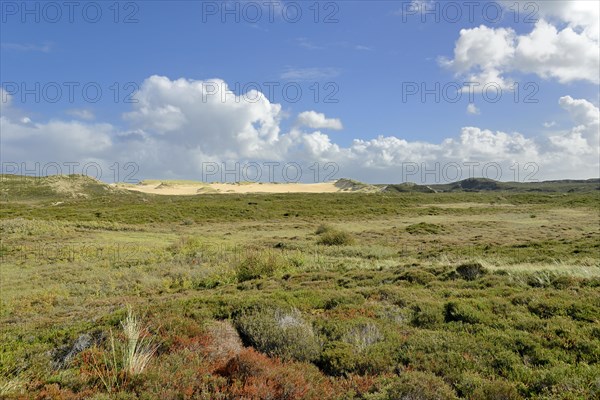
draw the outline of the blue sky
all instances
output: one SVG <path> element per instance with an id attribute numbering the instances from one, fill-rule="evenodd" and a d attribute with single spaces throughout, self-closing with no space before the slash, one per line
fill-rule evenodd
<path id="1" fill-rule="evenodd" d="M 49 21 L 55 13 L 40 2 L 27 3 L 34 11 L 38 6 L 40 22 L 36 22 L 34 14 L 22 16 L 21 2 L 3 2 L 1 31 L 0 70 L 3 89 L 11 95 L 9 115 L 25 115 L 32 121 L 43 123 L 53 120 L 71 121 L 76 118 L 87 124 L 110 124 L 113 134 L 144 128 L 152 136 L 151 130 L 123 116 L 136 107 L 123 101 L 134 86 L 124 87 L 129 81 L 141 86 L 148 78 L 155 75 L 174 80 L 203 81 L 215 78 L 223 80 L 234 90 L 256 83 L 265 95 L 269 84 L 277 84 L 268 101 L 281 105 L 278 126 L 283 134 L 293 128 L 298 114 L 305 111 L 313 111 L 343 122 L 343 130 L 315 127 L 343 150 L 350 147 L 354 139 L 373 140 L 380 136 L 415 142 L 438 144 L 449 138 L 457 138 L 466 126 L 494 132 L 519 133 L 528 138 L 570 134 L 574 123 L 558 100 L 563 97 L 586 101 L 592 109 L 598 106 L 598 81 L 586 70 L 570 74 L 556 71 L 568 61 L 559 60 L 556 65 L 544 65 L 544 55 L 527 54 L 509 67 L 500 61 L 491 66 L 486 64 L 485 54 L 474 55 L 472 64 L 457 67 L 455 48 L 463 29 L 473 33 L 475 39 L 463 45 L 472 49 L 487 45 L 475 43 L 479 27 L 484 26 L 495 34 L 507 29 L 517 38 L 529 35 L 538 27 L 534 21 L 525 21 L 528 13 L 551 24 L 559 31 L 567 29 L 588 39 L 586 45 L 597 46 L 596 23 L 582 20 L 579 14 L 565 7 L 526 9 L 521 3 L 519 15 L 501 3 L 478 2 L 471 21 L 465 3 L 454 2 L 464 15 L 451 22 L 454 9 L 444 9 L 444 3 L 391 1 L 279 2 L 273 5 L 274 21 L 270 21 L 268 7 L 261 2 L 141 1 L 137 2 L 95 2 L 87 9 L 93 18 L 96 7 L 103 11 L 97 23 L 87 21 L 80 7 L 74 10 L 74 20 L 70 22 L 66 6 L 60 1 L 62 16 L 56 24 Z M 403 99 L 402 93 L 410 84 L 432 88 L 454 82 L 461 84 L 488 70 L 499 71 L 504 88 L 500 100 L 493 104 L 477 94 L 468 113 L 468 95 L 463 93 L 460 101 L 453 103 L 443 98 L 437 104 L 431 94 L 423 102 L 418 94 Z M 56 103 L 49 102 L 42 91 L 39 103 L 30 94 L 23 100 L 13 84 L 34 88 L 37 81 L 53 97 L 55 92 L 47 84 L 54 82 L 64 88 Z M 96 103 L 85 101 L 80 87 L 94 81 L 102 90 L 102 98 Z M 303 88 L 298 102 L 286 101 L 281 89 L 285 84 Z M 285 19 L 283 6 L 289 18 L 293 20 L 295 7 L 302 9 L 302 15 L 295 24 Z M 495 22 L 484 16 L 484 8 L 493 16 L 501 9 L 504 17 Z M 72 103 L 64 82 L 77 82 Z M 516 81 L 523 88 L 517 102 L 510 88 Z M 256 22 L 251 21 L 257 4 L 262 6 L 262 17 Z M 426 7 L 439 10 L 440 16 L 422 14 Z M 4 159 L 19 161 L 16 152 L 3 154 Z M 237 14 L 221 15 L 225 7 L 240 10 Z M 202 147 L 201 154 L 215 156 L 209 148 Z M 320 154 L 323 160 L 332 160 L 332 155 Z M 524 102 L 528 93 L 536 103 Z M 115 102 L 115 81 L 120 88 Z M 378 178 L 375 173 L 367 174 L 371 180 Z M 250 159 L 256 156 L 242 155 L 240 159 Z M 481 85 L 491 82 L 476 78 Z M 178 175 L 176 168 L 168 174 Z"/>

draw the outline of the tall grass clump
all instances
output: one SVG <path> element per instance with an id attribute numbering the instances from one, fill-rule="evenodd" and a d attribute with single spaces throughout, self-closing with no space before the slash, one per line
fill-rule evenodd
<path id="1" fill-rule="evenodd" d="M 89 365 L 91 374 L 100 380 L 106 391 L 110 393 L 128 383 L 130 379 L 144 372 L 156 352 L 158 347 L 150 336 L 147 326 L 143 324 L 133 312 L 129 306 L 125 320 L 121 321 L 122 335 L 116 338 L 112 331 L 110 331 L 108 349 L 101 351 L 97 349 L 91 349 L 86 358 Z"/>
<path id="2" fill-rule="evenodd" d="M 134 313 L 131 308 L 128 308 L 128 313 L 126 319 L 121 322 L 122 327 L 127 343 L 126 350 L 123 356 L 123 362 L 124 370 L 131 375 L 136 375 L 142 373 L 155 353 L 157 348 L 148 332 L 147 326 L 143 325 Z"/>

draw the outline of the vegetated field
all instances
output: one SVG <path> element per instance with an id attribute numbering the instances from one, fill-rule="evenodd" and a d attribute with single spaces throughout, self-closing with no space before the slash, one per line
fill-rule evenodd
<path id="1" fill-rule="evenodd" d="M 0 231 L 2 235 L 0 381 L 0 397 L 32 399 L 240 399 L 600 399 L 600 192 L 594 187 L 583 191 L 539 193 L 494 191 L 435 193 L 361 193 L 163 196 L 118 190 L 85 178 L 32 178 L 4 176 L 1 183 Z M 131 327 L 139 327 L 140 341 L 131 343 Z"/>

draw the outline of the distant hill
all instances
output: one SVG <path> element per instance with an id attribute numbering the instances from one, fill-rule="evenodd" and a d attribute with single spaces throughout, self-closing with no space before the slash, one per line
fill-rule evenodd
<path id="1" fill-rule="evenodd" d="M 43 177 L 36 177 L 17 175 L 4 174 L 0 176 L 0 201 L 8 201 L 56 200 L 55 201 L 96 198 L 114 195 L 129 196 L 131 192 L 113 187 L 105 183 L 84 175 L 54 175 Z"/>
<path id="2" fill-rule="evenodd" d="M 355 180 L 344 178 L 336 180 L 335 185 L 340 191 L 345 192 L 380 192 L 381 188 L 375 185 L 363 183 Z"/>
<path id="3" fill-rule="evenodd" d="M 407 183 L 387 185 L 381 185 L 384 192 L 484 192 L 495 191 L 518 192 L 524 193 L 529 192 L 566 193 L 571 192 L 588 192 L 600 190 L 600 179 L 596 178 L 585 180 L 557 180 L 538 182 L 501 182 L 484 178 L 471 178 L 452 183 L 444 184 L 420 185 Z"/>
<path id="4" fill-rule="evenodd" d="M 0 175 L 0 201 L 32 202 L 41 201 L 47 201 L 58 203 L 67 201 L 71 202 L 83 199 L 94 199 L 98 198 L 128 201 L 145 201 L 156 194 L 143 193 L 129 190 L 127 185 L 110 185 L 86 176 L 81 175 L 34 177 L 15 175 Z M 333 193 L 423 193 L 464 192 L 503 192 L 526 193 L 531 192 L 554 193 L 589 192 L 600 191 L 600 179 L 576 180 L 559 180 L 521 183 L 517 182 L 502 182 L 481 178 L 468 179 L 446 184 L 420 185 L 412 183 L 390 184 L 368 184 L 350 179 L 343 178 L 328 184 L 332 187 L 326 191 Z M 194 187 L 191 194 L 208 194 L 217 192 L 208 184 L 199 188 Z M 156 181 L 162 189 L 175 183 Z"/>

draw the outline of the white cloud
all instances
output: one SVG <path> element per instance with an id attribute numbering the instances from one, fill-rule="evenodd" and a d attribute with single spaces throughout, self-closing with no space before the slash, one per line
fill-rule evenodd
<path id="1" fill-rule="evenodd" d="M 599 109 L 589 102 L 583 99 L 574 99 L 570 96 L 564 96 L 559 99 L 560 106 L 569 113 L 575 125 L 568 133 L 558 136 L 550 137 L 550 141 L 556 146 L 562 148 L 566 151 L 578 154 L 597 154 L 599 150 L 600 140 L 600 122 Z"/>
<path id="2" fill-rule="evenodd" d="M 600 50 L 597 39 L 595 40 L 582 33 L 578 33 L 569 26 L 560 31 L 554 26 L 544 20 L 540 20 L 535 26 L 534 30 L 528 35 L 520 36 L 515 50 L 514 69 L 530 73 L 534 73 L 543 78 L 554 78 L 563 83 L 584 80 L 598 84 L 600 80 L 599 74 L 600 66 Z"/>
<path id="3" fill-rule="evenodd" d="M 543 125 L 546 128 L 550 128 L 556 126 L 556 122 L 554 121 L 546 121 L 548 122 L 544 122 Z"/>
<path id="4" fill-rule="evenodd" d="M 77 118 L 85 120 L 94 120 L 95 116 L 93 112 L 89 110 L 85 109 L 70 109 L 66 111 L 66 114 L 70 115 Z"/>
<path id="5" fill-rule="evenodd" d="M 309 68 L 298 68 L 288 67 L 285 71 L 281 73 L 280 78 L 286 80 L 307 81 L 314 80 L 316 81 L 325 79 L 329 79 L 337 77 L 340 73 L 339 69 L 330 67 L 319 68 L 315 67 Z"/>
<path id="6" fill-rule="evenodd" d="M 467 113 L 473 115 L 479 115 L 480 113 L 479 107 L 478 109 L 475 105 L 476 104 L 470 103 L 467 107 Z"/>
<path id="7" fill-rule="evenodd" d="M 596 0 L 554 1 L 544 1 L 532 3 L 528 0 L 522 0 L 517 2 L 513 0 L 505 0 L 501 2 L 507 7 L 511 7 L 511 10 L 516 9 L 516 2 L 521 11 L 520 15 L 523 19 L 534 10 L 532 17 L 539 17 L 558 24 L 565 23 L 571 28 L 577 31 L 581 31 L 587 36 L 597 41 L 599 37 L 600 9 L 600 1 Z"/>
<path id="8" fill-rule="evenodd" d="M 309 50 L 321 50 L 325 49 L 325 47 L 321 45 L 316 45 L 312 43 L 309 39 L 304 37 L 301 37 L 296 39 L 296 41 L 300 47 L 302 47 Z"/>
<path id="9" fill-rule="evenodd" d="M 319 113 L 314 111 L 306 111 L 299 114 L 297 118 L 297 123 L 301 126 L 308 127 L 314 129 L 326 129 L 339 130 L 343 129 L 343 125 L 339 119 L 332 118 L 332 119 L 327 118 L 323 113 Z"/>
<path id="10" fill-rule="evenodd" d="M 512 165 L 534 163 L 539 167 L 538 179 L 585 178 L 597 176 L 599 166 L 598 147 L 598 108 L 588 101 L 567 96 L 560 98 L 559 103 L 574 121 L 571 129 L 555 132 L 546 137 L 529 137 L 517 132 L 502 132 L 470 126 L 440 142 L 410 141 L 394 136 L 381 136 L 371 139 L 355 139 L 349 146 L 340 146 L 318 128 L 341 127 L 341 122 L 314 111 L 298 114 L 303 126 L 297 125 L 287 132 L 280 131 L 282 117 L 281 105 L 270 103 L 266 97 L 260 95 L 254 103 L 227 92 L 227 85 L 219 80 L 196 81 L 153 76 L 144 81 L 137 96 L 139 101 L 124 117 L 131 125 L 126 131 L 110 124 L 85 121 L 22 121 L 16 112 L 3 113 L 0 122 L 2 133 L 1 157 L 8 162 L 60 162 L 93 160 L 105 166 L 108 176 L 113 163 L 135 162 L 139 164 L 139 178 L 176 178 L 201 179 L 202 162 L 253 161 L 297 162 L 307 166 L 316 163 L 335 162 L 339 167 L 338 177 L 344 176 L 372 182 L 397 182 L 408 180 L 422 183 L 440 181 L 440 169 L 453 163 L 459 166 L 462 178 L 468 177 L 467 162 L 479 163 L 479 173 L 485 163 L 497 163 L 503 173 L 499 178 L 506 180 L 514 179 Z M 407 177 L 405 173 L 405 165 L 418 165 L 420 174 Z"/>
<path id="11" fill-rule="evenodd" d="M 52 45 L 48 43 L 41 45 L 30 44 L 14 43 L 7 43 L 3 42 L 0 45 L 1 49 L 9 50 L 25 52 L 38 52 L 49 53 L 52 49 Z"/>
<path id="12" fill-rule="evenodd" d="M 248 157 L 273 156 L 279 136 L 279 124 L 281 117 L 281 105 L 270 103 L 266 96 L 253 90 L 241 96 L 237 96 L 230 90 L 224 81 L 217 79 L 198 81 L 180 79 L 172 81 L 166 77 L 152 76 L 143 82 L 136 96 L 138 103 L 134 104 L 133 111 L 125 114 L 125 118 L 136 128 L 142 129 L 154 137 L 166 136 L 171 141 L 179 141 L 192 148 L 197 148 L 204 153 L 211 152 L 218 154 L 228 153 L 232 157 Z"/>
<path id="13" fill-rule="evenodd" d="M 493 28 L 483 25 L 469 29 L 462 29 L 456 42 L 452 59 L 441 58 L 439 63 L 452 69 L 459 75 L 468 77 L 482 84 L 495 82 L 506 88 L 512 80 L 507 76 L 513 72 L 532 73 L 544 79 L 555 79 L 563 84 L 578 81 L 588 81 L 596 84 L 600 83 L 600 50 L 598 36 L 598 23 L 600 4 L 596 1 L 581 1 L 559 2 L 549 1 L 535 3 L 539 8 L 539 19 L 528 34 L 519 35 L 511 28 Z M 513 2 L 508 2 L 512 10 L 516 9 Z"/>

